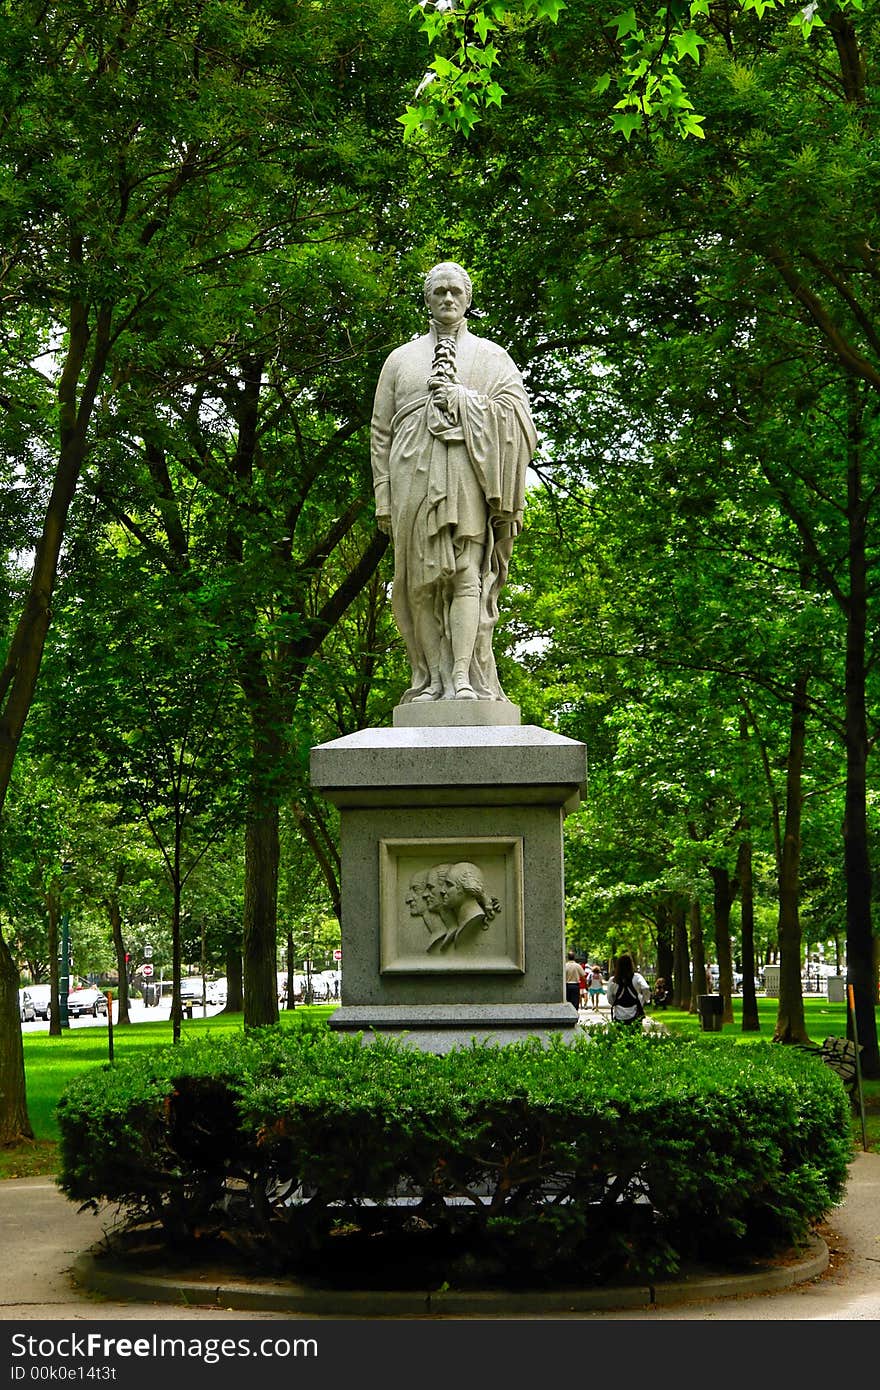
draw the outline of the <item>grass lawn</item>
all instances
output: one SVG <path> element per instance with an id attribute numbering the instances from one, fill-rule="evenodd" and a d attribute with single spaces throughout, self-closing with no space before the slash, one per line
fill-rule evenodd
<path id="1" fill-rule="evenodd" d="M 35 1138 L 33 1142 L 0 1148 L 0 1179 L 50 1174 L 56 1171 L 58 1130 L 55 1118 L 55 1106 L 67 1082 L 84 1071 L 107 1062 L 109 1058 L 108 1027 L 99 1025 L 66 1030 L 61 1037 L 52 1037 L 44 1030 L 23 1033 L 28 1113 Z M 172 1026 L 169 1020 L 113 1027 L 114 1062 L 172 1045 Z M 182 1021 L 182 1037 L 242 1031 L 242 1014 L 221 1015 Z M 315 1005 L 280 1011 L 282 1026 L 296 1026 L 296 1021 L 304 1017 L 326 1017 L 333 1012 L 333 1005 Z"/>
<path id="2" fill-rule="evenodd" d="M 59 1038 L 50 1037 L 46 1031 L 23 1034 L 29 1118 L 36 1137 L 33 1142 L 0 1149 L 0 1178 L 53 1174 L 57 1168 L 55 1106 L 65 1085 L 73 1076 L 108 1061 L 108 1035 L 106 1025 L 68 1030 Z M 171 1022 L 139 1022 L 113 1031 L 114 1059 L 118 1061 L 172 1044 Z M 803 1000 L 808 1030 L 813 1041 L 820 1045 L 826 1036 L 846 1036 L 846 1006 L 808 997 Z M 776 999 L 758 999 L 761 1033 L 741 1033 L 741 999 L 734 998 L 734 1025 L 725 1025 L 720 1036 L 734 1045 L 758 1045 L 770 1042 L 777 1013 Z M 880 1080 L 863 1082 L 868 1148 L 880 1152 Z M 699 1016 L 669 1009 L 650 1012 L 673 1032 L 715 1040 L 719 1034 L 701 1034 Z M 242 1016 L 218 1014 L 206 1019 L 184 1020 L 183 1036 L 241 1030 Z M 318 1005 L 280 1012 L 282 1026 L 293 1026 L 303 1016 L 328 1017 L 333 1011 L 334 1005 Z M 852 1121 L 855 1147 L 862 1148 L 861 1116 L 856 1110 Z"/>

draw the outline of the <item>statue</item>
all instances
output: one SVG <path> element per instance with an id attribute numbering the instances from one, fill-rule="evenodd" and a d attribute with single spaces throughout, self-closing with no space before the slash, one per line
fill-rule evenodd
<path id="1" fill-rule="evenodd" d="M 411 684 L 400 702 L 447 700 L 505 700 L 495 668 L 492 639 L 498 615 L 498 596 L 506 580 L 514 538 L 521 529 L 526 470 L 534 454 L 537 438 L 521 376 L 505 349 L 469 332 L 465 318 L 472 296 L 471 279 L 457 263 L 439 263 L 426 276 L 423 295 L 431 318 L 429 333 L 392 351 L 383 366 L 375 394 L 371 438 L 377 524 L 392 537 L 395 554 L 392 605 L 411 663 Z"/>

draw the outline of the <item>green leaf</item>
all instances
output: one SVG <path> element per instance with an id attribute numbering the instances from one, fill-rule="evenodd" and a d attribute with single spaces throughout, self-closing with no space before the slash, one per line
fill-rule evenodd
<path id="1" fill-rule="evenodd" d="M 700 45 L 705 46 L 705 41 L 694 30 L 690 29 L 673 35 L 673 39 L 677 52 L 678 58 L 682 59 L 686 56 L 690 57 L 693 61 L 699 64 L 700 59 L 699 50 Z"/>
<path id="2" fill-rule="evenodd" d="M 630 9 L 617 15 L 608 22 L 608 28 L 615 24 L 617 31 L 616 38 L 621 38 L 637 29 L 638 23 L 634 8 Z"/>
<path id="3" fill-rule="evenodd" d="M 552 23 L 556 23 L 561 12 L 567 7 L 563 0 L 535 0 L 534 8 L 536 17 L 549 19 Z"/>
<path id="4" fill-rule="evenodd" d="M 460 77 L 463 74 L 461 68 L 442 55 L 438 55 L 433 58 L 431 65 L 441 79 L 448 79 Z"/>
<path id="5" fill-rule="evenodd" d="M 477 34 L 481 42 L 485 42 L 490 32 L 497 30 L 499 26 L 493 18 L 484 10 L 478 13 L 474 22 L 474 26 Z"/>
<path id="6" fill-rule="evenodd" d="M 403 135 L 404 141 L 411 141 L 417 135 L 424 132 L 431 123 L 430 111 L 426 107 L 409 105 L 402 116 L 397 117 L 397 121 L 404 126 Z"/>
<path id="7" fill-rule="evenodd" d="M 643 124 L 643 117 L 641 112 L 617 112 L 612 115 L 612 125 L 615 132 L 622 134 L 628 143 L 634 132 L 641 129 Z"/>

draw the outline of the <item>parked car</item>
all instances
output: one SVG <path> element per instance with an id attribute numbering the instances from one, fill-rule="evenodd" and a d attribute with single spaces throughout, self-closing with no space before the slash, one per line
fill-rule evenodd
<path id="1" fill-rule="evenodd" d="M 19 1000 L 20 1018 L 21 1022 L 27 1022 L 34 1021 L 36 1015 L 33 1003 L 30 995 L 28 989 L 19 989 Z"/>
<path id="2" fill-rule="evenodd" d="M 37 984 L 26 987 L 34 1010 L 35 1017 L 45 1021 L 49 1020 L 51 1009 L 51 988 L 49 984 Z"/>
<path id="3" fill-rule="evenodd" d="M 184 1008 L 189 1008 L 194 1005 L 201 1006 L 203 1002 L 203 990 L 206 1003 L 213 1003 L 211 995 L 211 986 L 210 982 L 203 986 L 202 977 L 188 977 L 181 980 L 181 1003 Z"/>
<path id="4" fill-rule="evenodd" d="M 207 988 L 207 999 L 209 1003 L 221 1006 L 226 1005 L 228 992 L 226 976 L 219 979 L 208 983 Z"/>
<path id="5" fill-rule="evenodd" d="M 75 989 L 68 994 L 67 1001 L 67 1010 L 69 1018 L 75 1018 L 90 1014 L 95 1017 L 108 1014 L 108 1006 L 106 996 L 103 992 L 95 987 L 88 986 Z"/>

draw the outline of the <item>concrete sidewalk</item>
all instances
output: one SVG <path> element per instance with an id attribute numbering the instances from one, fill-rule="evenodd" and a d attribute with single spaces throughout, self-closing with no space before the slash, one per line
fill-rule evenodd
<path id="1" fill-rule="evenodd" d="M 833 1211 L 818 1243 L 798 1260 L 739 1277 L 716 1272 L 636 1290 L 576 1290 L 513 1295 L 494 1293 L 409 1295 L 303 1290 L 289 1281 L 255 1280 L 225 1282 L 221 1275 L 186 1280 L 181 1274 L 145 1278 L 117 1270 L 89 1254 L 112 1224 L 112 1213 L 78 1212 L 48 1177 L 0 1182 L 0 1320 L 262 1320 L 302 1318 L 574 1318 L 669 1320 L 877 1320 L 880 1316 L 880 1153 L 857 1154 L 852 1165 L 844 1203 Z"/>

